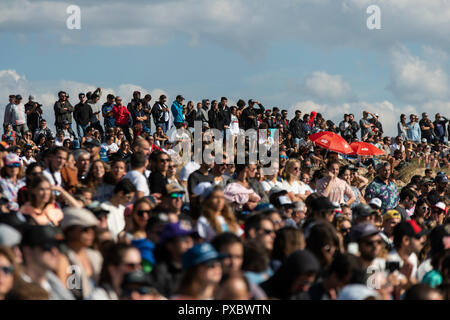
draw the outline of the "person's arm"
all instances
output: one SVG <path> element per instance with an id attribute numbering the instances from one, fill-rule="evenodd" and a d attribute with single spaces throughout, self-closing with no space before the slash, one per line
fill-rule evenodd
<path id="1" fill-rule="evenodd" d="M 64 201 L 68 206 L 76 208 L 83 208 L 83 205 L 71 195 L 65 189 L 60 186 L 52 186 L 52 190 L 60 192 L 60 197 L 59 195 L 60 200 Z"/>
<path id="2" fill-rule="evenodd" d="M 350 186 L 346 183 L 345 186 L 344 194 L 346 195 L 349 200 L 345 203 L 349 206 L 354 203 L 356 199 L 354 194 Z"/>

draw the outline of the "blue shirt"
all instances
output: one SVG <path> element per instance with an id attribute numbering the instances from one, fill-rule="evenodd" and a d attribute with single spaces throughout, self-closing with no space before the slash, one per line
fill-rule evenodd
<path id="1" fill-rule="evenodd" d="M 409 129 L 408 131 L 407 129 L 407 134 L 408 140 L 415 141 L 420 141 L 421 135 L 421 131 L 420 126 L 416 121 L 412 126 L 410 121 L 407 125 L 407 126 Z"/>
<path id="2" fill-rule="evenodd" d="M 102 112 L 103 114 L 105 127 L 114 127 L 115 125 L 115 119 L 112 111 L 114 106 L 113 104 L 109 105 L 106 102 L 102 107 Z"/>

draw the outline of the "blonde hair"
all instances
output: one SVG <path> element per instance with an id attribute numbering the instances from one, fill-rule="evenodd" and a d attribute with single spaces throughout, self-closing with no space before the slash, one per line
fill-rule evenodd
<path id="1" fill-rule="evenodd" d="M 224 231 L 218 222 L 216 218 L 216 211 L 213 210 L 210 201 L 211 195 L 220 190 L 214 190 L 209 197 L 208 196 L 202 204 L 201 216 L 202 215 L 205 217 L 216 233 L 220 233 Z M 220 214 L 225 220 L 230 230 L 234 233 L 236 233 L 239 227 L 235 216 L 229 204 L 225 202 Z"/>
<path id="2" fill-rule="evenodd" d="M 299 164 L 300 166 L 300 161 L 297 159 L 289 159 L 285 166 L 284 173 L 284 178 L 288 181 L 292 179 L 297 180 L 299 180 L 299 177 L 297 177 L 292 174 L 288 173 L 289 169 L 293 167 L 295 164 Z"/>

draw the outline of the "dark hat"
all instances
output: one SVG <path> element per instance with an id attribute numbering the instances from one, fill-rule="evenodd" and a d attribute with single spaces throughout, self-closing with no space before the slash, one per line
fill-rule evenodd
<path id="1" fill-rule="evenodd" d="M 23 237 L 22 236 L 21 246 L 47 248 L 58 247 L 59 243 L 58 234 L 59 234 L 56 228 L 51 226 L 30 226 L 24 230 Z"/>
<path id="2" fill-rule="evenodd" d="M 252 99 L 250 99 L 249 101 L 248 99 L 248 104 L 253 104 L 256 102 Z"/>
<path id="3" fill-rule="evenodd" d="M 418 239 L 427 234 L 426 230 L 422 229 L 417 223 L 415 220 L 408 220 L 399 223 L 395 226 L 393 231 L 394 237 L 395 238 L 400 238 L 406 235 L 406 236 L 413 237 Z"/>
<path id="4" fill-rule="evenodd" d="M 65 124 L 69 124 L 69 121 L 67 120 L 63 120 L 63 122 L 61 123 Z"/>
<path id="5" fill-rule="evenodd" d="M 322 196 L 314 199 L 312 199 L 311 204 L 312 211 L 320 211 L 333 210 L 335 209 L 335 205 L 326 197 Z"/>
<path id="6" fill-rule="evenodd" d="M 161 232 L 159 240 L 163 244 L 168 241 L 174 238 L 186 236 L 194 234 L 195 232 L 194 230 L 185 228 L 185 226 L 179 222 L 175 223 L 170 223 L 165 226 Z"/>
<path id="7" fill-rule="evenodd" d="M 137 270 L 128 273 L 124 276 L 122 284 L 122 287 L 126 287 L 128 285 L 132 284 L 136 284 L 146 286 L 152 286 L 152 283 L 150 278 L 149 275 L 142 271 Z"/>
<path id="8" fill-rule="evenodd" d="M 431 254 L 433 254 L 445 251 L 445 249 L 444 238 L 449 237 L 450 237 L 450 224 L 445 224 L 447 225 L 439 225 L 432 229 L 429 235 L 430 242 L 431 248 Z"/>
<path id="9" fill-rule="evenodd" d="M 17 95 L 14 97 L 18 100 L 21 100 L 22 98 L 22 96 L 21 95 Z"/>
<path id="10" fill-rule="evenodd" d="M 182 260 L 183 269 L 187 269 L 209 261 L 221 259 L 225 256 L 219 254 L 210 243 L 200 243 L 202 244 L 197 244 L 193 247 L 184 253 Z"/>
<path id="11" fill-rule="evenodd" d="M 352 237 L 355 241 L 359 241 L 364 238 L 370 236 L 378 234 L 380 232 L 376 226 L 370 223 L 360 223 L 353 227 L 351 233 Z"/>
<path id="12" fill-rule="evenodd" d="M 185 99 L 182 95 L 178 95 L 176 98 L 178 101 L 178 99 L 185 100 Z"/>
<path id="13" fill-rule="evenodd" d="M 442 175 L 437 175 L 435 179 L 435 182 L 438 183 L 448 183 L 448 177 L 444 174 L 440 174 Z"/>
<path id="14" fill-rule="evenodd" d="M 377 213 L 377 211 L 368 205 L 366 204 L 359 204 L 352 209 L 352 214 L 355 218 L 358 217 L 366 217 L 371 215 L 375 213 Z"/>

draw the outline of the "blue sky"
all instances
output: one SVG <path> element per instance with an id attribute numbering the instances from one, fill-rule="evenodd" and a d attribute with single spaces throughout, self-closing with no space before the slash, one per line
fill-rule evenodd
<path id="1" fill-rule="evenodd" d="M 91 90 L 98 86 L 129 99 L 134 88 L 155 96 L 165 92 L 170 98 L 181 93 L 189 100 L 214 99 L 226 96 L 231 100 L 256 98 L 269 107 L 278 106 L 292 111 L 298 108 L 304 112 L 319 111 L 338 122 L 345 111 L 354 112 L 359 117 L 363 107 L 381 115 L 387 133 L 393 135 L 396 121 L 400 113 L 431 111 L 449 112 L 450 106 L 448 90 L 448 63 L 450 8 L 449 1 L 399 0 L 394 3 L 379 0 L 285 0 L 279 1 L 247 0 L 95 1 L 55 1 L 5 0 L 0 3 L 0 40 L 4 49 L 0 53 L 0 93 L 5 105 L 10 91 L 27 96 L 31 93 L 43 102 L 48 118 L 52 118 L 52 106 L 58 90 L 67 90 L 74 98 L 78 92 Z M 64 24 L 68 16 L 65 10 L 69 4 L 78 4 L 81 9 L 82 30 L 68 30 Z M 378 4 L 381 9 L 382 30 L 367 30 L 365 9 L 371 4 Z"/>

